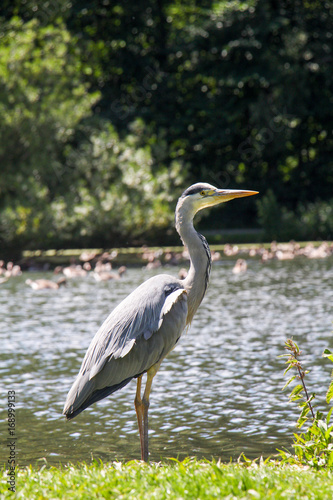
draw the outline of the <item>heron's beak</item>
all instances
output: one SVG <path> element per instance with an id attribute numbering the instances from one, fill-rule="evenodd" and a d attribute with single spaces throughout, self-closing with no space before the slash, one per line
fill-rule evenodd
<path id="1" fill-rule="evenodd" d="M 212 195 L 212 199 L 214 200 L 213 204 L 221 203 L 224 202 L 229 201 L 233 199 L 238 198 L 250 196 L 258 194 L 258 192 L 256 191 L 244 190 L 235 190 L 229 189 L 231 190 L 216 190 Z"/>

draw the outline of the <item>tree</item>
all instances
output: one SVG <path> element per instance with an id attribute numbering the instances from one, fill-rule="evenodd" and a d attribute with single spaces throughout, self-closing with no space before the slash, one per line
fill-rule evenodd
<path id="1" fill-rule="evenodd" d="M 7 245 L 38 247 L 77 245 L 106 245 L 140 241 L 148 230 L 152 239 L 170 226 L 173 218 L 172 202 L 177 195 L 175 188 L 182 183 L 186 170 L 178 161 L 170 162 L 167 169 L 164 164 L 166 149 L 163 137 L 146 128 L 141 119 L 129 124 L 125 135 L 121 138 L 110 122 L 97 115 L 92 117 L 92 108 L 99 100 L 100 92 L 90 92 L 86 76 L 96 70 L 84 60 L 76 37 L 71 35 L 62 24 L 41 26 L 39 21 L 32 20 L 25 23 L 15 18 L 7 22 L 1 50 L 0 83 L 0 108 L 4 118 L 0 126 L 1 147 L 0 153 L 3 169 L 0 185 L 2 208 L 0 218 L 0 236 Z"/>
<path id="2" fill-rule="evenodd" d="M 331 118 L 330 109 L 333 100 L 332 55 L 333 3 L 314 0 L 251 0 L 244 2 L 177 0 L 139 0 L 135 2 L 110 2 L 106 0 L 77 0 L 52 3 L 47 0 L 5 1 L 0 8 L 3 24 L 0 51 L 0 109 L 2 114 L 0 156 L 4 173 L 0 180 L 1 207 L 0 230 L 7 241 L 33 227 L 40 241 L 52 241 L 60 227 L 69 241 L 71 234 L 92 241 L 98 232 L 98 241 L 104 240 L 99 221 L 107 223 L 102 192 L 109 198 L 115 182 L 119 193 L 126 193 L 128 213 L 136 213 L 139 199 L 144 204 L 133 224 L 127 219 L 116 237 L 140 241 L 145 231 L 150 231 L 146 211 L 151 203 L 149 220 L 159 223 L 158 210 L 164 212 L 167 198 L 170 203 L 167 216 L 160 218 L 164 229 L 181 183 L 204 180 L 221 187 L 258 189 L 262 195 L 273 189 L 277 209 L 285 205 L 285 214 L 296 213 L 322 201 L 329 203 L 333 186 Z M 245 200 L 243 204 L 226 206 L 222 224 L 231 226 L 256 225 L 255 204 Z M 133 190 L 125 173 L 126 169 L 139 179 Z M 156 205 L 144 195 L 148 182 L 154 200 L 162 200 Z M 122 161 L 124 151 L 130 151 L 132 160 Z M 165 199 L 160 180 L 167 178 Z M 117 143 L 120 155 L 106 144 Z M 55 214 L 56 205 L 62 214 L 62 224 Z M 101 156 L 95 156 L 97 143 L 101 145 Z M 91 227 L 83 229 L 88 220 Z"/>
<path id="3" fill-rule="evenodd" d="M 168 161 L 178 160 L 187 165 L 191 180 L 204 179 L 225 187 L 253 186 L 263 193 L 272 186 L 279 201 L 294 210 L 300 201 L 329 198 L 333 187 L 331 151 L 332 147 L 330 105 L 333 98 L 331 33 L 333 15 L 331 2 L 254 0 L 246 3 L 211 2 L 177 1 L 161 1 L 111 4 L 107 7 L 101 2 L 76 0 L 66 23 L 74 33 L 83 32 L 82 43 L 98 62 L 101 76 L 89 75 L 91 84 L 102 91 L 102 98 L 97 111 L 112 121 L 120 133 L 125 133 L 129 123 L 139 116 L 157 134 L 163 134 L 167 143 Z M 237 220 L 255 218 L 246 203 L 236 208 L 226 207 L 230 221 L 237 210 Z"/>
<path id="4" fill-rule="evenodd" d="M 38 238 L 42 239 L 49 222 L 45 210 L 53 200 L 59 191 L 66 191 L 71 180 L 65 175 L 64 162 L 64 147 L 72 138 L 77 124 L 85 117 L 91 115 L 91 108 L 98 98 L 98 94 L 88 94 L 88 84 L 83 82 L 81 76 L 88 69 L 80 62 L 80 53 L 73 38 L 62 24 L 42 27 L 36 19 L 23 24 L 22 19 L 14 18 L 3 25 L 3 35 L 0 48 L 0 110 L 2 118 L 0 125 L 0 160 L 2 167 L 2 173 L 0 178 L 1 220 L 1 229 L 5 240 L 12 240 L 15 234 L 30 239 L 32 234 L 41 232 Z"/>

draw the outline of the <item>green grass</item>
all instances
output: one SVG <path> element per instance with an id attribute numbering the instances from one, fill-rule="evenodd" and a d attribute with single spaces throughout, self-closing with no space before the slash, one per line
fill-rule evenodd
<path id="1" fill-rule="evenodd" d="M 16 480 L 16 494 L 7 491 L 5 471 L 0 475 L 0 498 L 19 498 L 32 500 L 75 499 L 119 499 L 147 500 L 158 499 L 227 499 L 274 499 L 331 500 L 333 496 L 333 473 L 328 470 L 315 471 L 309 468 L 283 465 L 275 463 L 257 465 L 253 463 L 249 466 L 238 464 L 224 464 L 213 461 L 198 461 L 192 458 L 181 462 L 171 460 L 160 463 L 145 464 L 140 462 L 116 463 L 105 464 L 96 462 L 91 465 L 82 464 L 75 466 L 71 465 L 60 468 L 43 468 L 39 470 L 29 467 L 19 471 Z"/>

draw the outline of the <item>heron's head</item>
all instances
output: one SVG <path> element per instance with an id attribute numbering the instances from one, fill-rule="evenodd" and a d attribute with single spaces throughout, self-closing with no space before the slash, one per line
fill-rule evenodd
<path id="1" fill-rule="evenodd" d="M 231 200 L 237 198 L 245 197 L 257 194 L 257 191 L 226 189 L 219 189 L 207 183 L 196 183 L 184 191 L 178 202 L 179 208 L 181 207 L 184 211 L 193 215 L 202 209 L 223 203 Z"/>

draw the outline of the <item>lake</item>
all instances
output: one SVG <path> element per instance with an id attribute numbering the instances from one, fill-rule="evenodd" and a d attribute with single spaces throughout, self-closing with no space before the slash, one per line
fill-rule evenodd
<path id="1" fill-rule="evenodd" d="M 325 395 L 330 379 L 332 364 L 321 357 L 325 348 L 332 348 L 333 257 L 315 260 L 300 258 L 289 261 L 271 261 L 263 263 L 255 259 L 248 259 L 247 273 L 236 275 L 232 274 L 233 260 L 214 262 L 207 294 L 194 319 L 189 332 L 183 335 L 176 348 L 164 361 L 154 381 L 150 399 L 149 426 L 150 459 L 193 456 L 204 458 L 237 459 L 242 452 L 249 458 L 273 455 L 277 448 L 290 447 L 298 412 L 297 407 L 288 401 L 288 391 L 281 391 L 286 379 L 283 375 L 285 360 L 277 357 L 284 353 L 284 341 L 291 336 L 302 349 L 304 366 L 312 372 L 306 378 L 309 391 L 317 394 L 316 401 L 319 408 L 325 408 Z M 0 285 L 0 329 L 1 349 L 0 368 L 3 389 L 1 399 L 1 433 L 7 440 L 7 391 L 15 391 L 16 409 L 17 463 L 21 466 L 65 463 L 101 459 L 105 461 L 140 459 L 140 447 L 134 403 L 136 381 L 89 408 L 72 421 L 66 422 L 62 414 L 63 405 L 91 339 L 106 316 L 121 300 L 145 279 L 159 273 L 178 274 L 177 266 L 150 271 L 130 268 L 120 281 L 97 282 L 91 277 L 68 280 L 68 285 L 57 290 L 34 291 L 24 283 L 27 278 L 53 277 L 51 273 L 27 272 Z M 8 460 L 8 454 L 3 438 L 0 453 L 2 464 Z"/>

